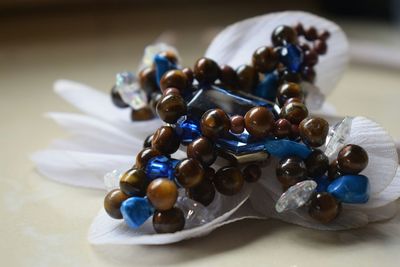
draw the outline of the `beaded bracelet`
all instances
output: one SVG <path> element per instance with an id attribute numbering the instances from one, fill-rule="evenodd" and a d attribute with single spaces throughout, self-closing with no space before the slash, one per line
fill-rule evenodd
<path id="1" fill-rule="evenodd" d="M 254 52 L 251 65 L 242 65 L 236 71 L 228 65 L 220 66 L 210 58 L 200 58 L 195 64 L 193 71 L 189 68 L 180 68 L 177 56 L 171 51 L 163 51 L 155 56 L 153 66 L 144 69 L 138 74 L 140 87 L 128 92 L 120 88 L 132 83 L 132 76 L 121 74 L 111 93 L 113 103 L 119 107 L 132 107 L 132 120 L 148 120 L 156 114 L 167 124 L 145 139 L 143 150 L 137 155 L 134 167 L 123 174 L 120 179 L 120 188 L 109 192 L 104 201 L 105 210 L 112 218 L 125 220 L 130 227 L 137 228 L 153 215 L 153 229 L 158 233 L 172 233 L 183 229 L 185 224 L 184 213 L 176 205 L 178 197 L 178 188 L 184 188 L 188 197 L 205 206 L 213 201 L 216 193 L 231 196 L 240 192 L 245 182 L 254 183 L 262 177 L 262 168 L 271 156 L 281 159 L 276 167 L 276 176 L 284 192 L 276 204 L 276 209 L 279 213 L 307 205 L 311 217 L 322 223 L 329 223 L 337 217 L 341 209 L 341 203 L 364 203 L 368 201 L 369 178 L 359 174 L 368 165 L 368 155 L 362 147 L 352 144 L 345 145 L 330 165 L 329 139 L 336 138 L 335 132 L 329 134 L 329 124 L 324 118 L 310 117 L 306 104 L 308 94 L 314 94 L 319 91 L 313 83 L 316 76 L 314 69 L 320 55 L 327 53 L 327 42 L 330 32 L 324 31 L 320 35 L 314 26 L 306 30 L 300 23 L 294 27 L 280 26 L 273 31 L 271 38 L 273 47 L 260 47 Z M 179 160 L 171 157 L 182 145 L 186 147 L 187 158 Z M 219 156 L 229 163 L 216 171 L 212 166 Z M 327 143 L 324 152 L 320 148 Z M 142 99 L 148 99 L 147 103 L 143 103 Z"/>

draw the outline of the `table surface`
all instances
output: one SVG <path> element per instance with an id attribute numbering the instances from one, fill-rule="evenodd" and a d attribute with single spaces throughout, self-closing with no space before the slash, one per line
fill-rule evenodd
<path id="1" fill-rule="evenodd" d="M 86 239 L 88 227 L 101 206 L 104 192 L 67 186 L 49 180 L 37 174 L 28 156 L 36 150 L 45 148 L 53 139 L 67 136 L 64 131 L 41 115 L 48 111 L 77 111 L 52 93 L 52 82 L 62 77 L 86 83 L 105 91 L 109 90 L 117 71 L 134 68 L 144 46 L 155 39 L 163 29 L 172 29 L 177 45 L 185 62 L 193 62 L 205 49 L 210 38 L 219 27 L 240 18 L 253 15 L 252 11 L 245 9 L 228 18 L 197 23 L 174 25 L 167 21 L 164 25 L 148 23 L 146 32 L 137 27 L 119 27 L 107 14 L 76 19 L 53 17 L 48 19 L 40 18 L 28 23 L 5 21 L 0 32 L 12 36 L 0 44 L 0 194 L 1 198 L 0 215 L 0 257 L 4 266 L 126 266 L 170 265 L 177 266 L 244 266 L 248 265 L 283 266 L 397 266 L 400 259 L 400 215 L 388 222 L 373 224 L 359 230 L 335 232 L 320 232 L 272 220 L 265 221 L 247 220 L 235 223 L 217 230 L 208 236 L 171 245 L 159 246 L 91 246 Z M 336 90 L 328 97 L 328 101 L 335 105 L 340 114 L 368 116 L 380 123 L 395 137 L 400 137 L 400 126 L 398 122 L 400 91 L 400 74 L 396 70 L 351 64 Z M 117 21 L 137 25 L 150 10 L 136 18 L 132 18 L 125 14 Z M 358 33 L 360 28 L 368 36 L 368 27 L 350 24 L 349 31 Z M 52 21 L 65 26 L 55 33 Z M 48 36 L 49 27 L 54 36 Z M 12 24 L 15 28 L 6 28 Z"/>

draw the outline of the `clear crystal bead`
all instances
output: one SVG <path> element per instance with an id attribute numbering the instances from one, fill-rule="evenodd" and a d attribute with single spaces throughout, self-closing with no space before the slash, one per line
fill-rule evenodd
<path id="1" fill-rule="evenodd" d="M 147 98 L 145 92 L 141 89 L 139 84 L 137 83 L 136 78 L 131 72 L 121 72 L 116 75 L 116 89 L 125 103 L 129 105 L 135 110 L 141 109 L 147 105 Z"/>
<path id="2" fill-rule="evenodd" d="M 345 141 L 349 134 L 350 134 L 353 117 L 345 117 L 344 119 L 333 127 L 332 128 L 329 133 L 326 140 L 326 144 L 324 150 L 324 152 L 329 159 L 331 160 L 336 157 L 337 152 L 342 148 L 345 143 Z"/>
<path id="3" fill-rule="evenodd" d="M 211 221 L 214 219 L 214 216 L 201 204 L 191 199 L 186 196 L 179 196 L 177 202 L 177 207 L 181 209 L 183 212 L 185 216 L 185 228 L 189 229 L 195 227 L 202 225 Z"/>
<path id="4" fill-rule="evenodd" d="M 289 210 L 297 209 L 307 203 L 310 198 L 314 192 L 317 186 L 316 182 L 312 180 L 306 180 L 296 184 L 292 186 L 284 193 L 281 196 L 276 203 L 275 207 L 276 211 L 280 213 Z"/>
<path id="5" fill-rule="evenodd" d="M 122 174 L 123 173 L 117 170 L 112 170 L 114 171 L 109 172 L 104 175 L 104 184 L 107 191 L 108 192 L 109 192 L 120 187 L 119 186 L 120 177 Z"/>
<path id="6" fill-rule="evenodd" d="M 179 59 L 178 53 L 175 47 L 169 45 L 164 43 L 157 43 L 155 44 L 146 46 L 140 67 L 141 70 L 145 67 L 150 67 L 153 65 L 154 57 L 159 53 L 165 51 L 172 51 Z"/>
<path id="7" fill-rule="evenodd" d="M 306 96 L 305 103 L 306 101 L 307 107 L 311 110 L 317 110 L 321 108 L 325 100 L 325 97 L 317 86 L 309 82 L 302 81 L 301 86 Z"/>

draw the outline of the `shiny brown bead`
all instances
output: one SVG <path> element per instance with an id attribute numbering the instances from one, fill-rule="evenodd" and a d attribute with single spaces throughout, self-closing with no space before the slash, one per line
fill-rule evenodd
<path id="1" fill-rule="evenodd" d="M 217 156 L 213 142 L 208 139 L 209 138 L 204 137 L 200 137 L 191 143 L 190 143 L 187 148 L 187 155 L 189 158 L 193 158 L 197 160 L 202 164 L 206 166 L 212 165 L 215 161 Z"/>
<path id="2" fill-rule="evenodd" d="M 224 167 L 220 169 L 219 169 L 214 176 L 213 182 L 218 192 L 225 195 L 234 195 L 238 193 L 242 188 L 244 183 L 244 178 L 242 172 L 236 167 Z"/>
<path id="3" fill-rule="evenodd" d="M 215 173 L 215 170 L 211 167 L 205 167 L 204 170 L 204 179 L 208 179 L 212 181 L 214 177 Z"/>
<path id="4" fill-rule="evenodd" d="M 279 86 L 277 93 L 277 99 L 280 106 L 283 106 L 288 99 L 293 98 L 297 98 L 303 100 L 304 98 L 304 93 L 301 87 L 298 83 L 288 82 Z"/>
<path id="5" fill-rule="evenodd" d="M 276 46 L 281 46 L 286 44 L 291 43 L 293 44 L 297 42 L 297 34 L 295 30 L 289 26 L 281 25 L 274 29 L 274 30 L 271 37 L 272 43 Z"/>
<path id="6" fill-rule="evenodd" d="M 273 131 L 274 136 L 278 138 L 286 138 L 290 137 L 291 131 L 291 124 L 288 120 L 284 119 L 279 119 L 275 122 L 274 126 Z"/>
<path id="7" fill-rule="evenodd" d="M 318 37 L 318 33 L 315 27 L 310 27 L 307 31 L 306 29 L 305 36 L 308 41 L 313 41 L 317 39 Z"/>
<path id="8" fill-rule="evenodd" d="M 178 150 L 180 144 L 180 140 L 178 136 L 173 128 L 169 126 L 165 126 L 161 127 L 154 133 L 152 143 L 152 147 L 153 149 L 158 151 L 165 155 L 169 155 L 172 154 Z"/>
<path id="9" fill-rule="evenodd" d="M 302 52 L 309 50 L 310 50 L 310 46 L 306 43 L 302 43 L 298 46 L 304 51 Z"/>
<path id="10" fill-rule="evenodd" d="M 325 119 L 317 117 L 312 117 L 314 118 L 307 118 L 302 121 L 301 122 L 299 126 L 300 136 L 301 137 L 303 142 L 308 145 L 314 147 L 318 147 L 324 144 L 326 140 L 327 135 L 329 131 L 329 125 L 327 121 Z"/>
<path id="11" fill-rule="evenodd" d="M 201 131 L 203 135 L 211 139 L 216 139 L 224 136 L 229 132 L 230 128 L 230 119 L 228 115 L 221 109 L 212 109 L 205 112 L 202 117 L 200 127 L 201 125 Z"/>
<path id="12" fill-rule="evenodd" d="M 289 82 L 296 83 L 300 83 L 301 81 L 301 75 L 297 72 L 291 72 L 287 70 L 283 70 L 280 74 L 281 75 L 280 78 L 282 83 Z"/>
<path id="13" fill-rule="evenodd" d="M 179 95 L 180 97 L 180 91 L 178 89 L 171 87 L 172 88 L 168 88 L 163 92 L 163 96 L 170 95 L 170 94 L 175 95 Z"/>
<path id="14" fill-rule="evenodd" d="M 162 77 L 160 81 L 160 87 L 163 93 L 167 88 L 169 88 L 173 87 L 177 89 L 182 93 L 184 93 L 189 87 L 189 81 L 186 75 L 180 70 L 170 70 L 165 73 Z"/>
<path id="15" fill-rule="evenodd" d="M 244 130 L 245 124 L 243 116 L 237 115 L 230 117 L 231 123 L 231 129 L 230 129 L 232 133 L 237 134 L 241 134 Z"/>
<path id="16" fill-rule="evenodd" d="M 158 103 L 161 99 L 162 98 L 162 94 L 158 93 L 153 93 L 150 98 L 150 102 L 149 105 L 151 109 L 153 112 L 153 114 L 157 114 L 156 108 Z"/>
<path id="17" fill-rule="evenodd" d="M 312 83 L 314 82 L 316 77 L 316 73 L 313 67 L 305 66 L 302 71 L 301 74 L 304 80 L 308 81 L 308 82 Z"/>
<path id="18" fill-rule="evenodd" d="M 322 223 L 328 223 L 332 221 L 337 217 L 341 210 L 341 205 L 333 196 L 328 193 L 324 192 L 325 193 L 321 193 L 315 194 L 312 198 L 309 208 L 309 215 L 314 219 Z"/>
<path id="19" fill-rule="evenodd" d="M 155 69 L 150 67 L 145 68 L 139 72 L 138 77 L 139 82 L 141 89 L 145 91 L 147 95 L 148 96 L 152 95 L 150 94 L 159 90 L 156 79 L 156 74 Z"/>
<path id="20" fill-rule="evenodd" d="M 151 148 L 151 144 L 153 136 L 153 134 L 149 135 L 148 135 L 144 141 L 143 144 L 143 148 Z"/>
<path id="21" fill-rule="evenodd" d="M 187 193 L 189 197 L 190 198 L 198 202 L 199 202 L 205 206 L 207 206 L 214 200 L 215 194 L 215 188 L 211 180 L 207 178 L 204 178 L 200 183 L 194 187 L 187 190 Z"/>
<path id="22" fill-rule="evenodd" d="M 129 196 L 125 194 L 120 190 L 119 189 L 115 189 L 111 191 L 105 196 L 104 203 L 104 208 L 108 215 L 113 218 L 116 219 L 122 219 L 123 217 L 121 213 L 120 209 L 122 202 L 129 198 Z"/>
<path id="23" fill-rule="evenodd" d="M 299 139 L 299 126 L 295 124 L 292 124 L 291 126 L 291 130 L 289 138 L 292 140 L 296 140 Z"/>
<path id="24" fill-rule="evenodd" d="M 325 40 L 329 39 L 330 35 L 330 32 L 325 30 L 325 31 L 320 34 L 319 39 L 322 40 L 327 41 Z"/>
<path id="25" fill-rule="evenodd" d="M 293 102 L 283 106 L 281 110 L 280 117 L 288 120 L 293 124 L 297 125 L 298 124 L 304 119 L 308 116 L 308 110 L 304 104 L 302 103 Z"/>
<path id="26" fill-rule="evenodd" d="M 325 174 L 327 171 L 329 167 L 329 161 L 328 157 L 320 150 L 316 149 L 311 152 L 311 154 L 304 160 L 307 169 L 307 173 L 308 177 L 314 178 L 318 178 Z"/>
<path id="27" fill-rule="evenodd" d="M 316 40 L 314 44 L 314 49 L 318 54 L 322 55 L 326 54 L 327 50 L 327 46 L 326 41 L 322 40 Z"/>
<path id="28" fill-rule="evenodd" d="M 269 109 L 259 106 L 261 107 L 255 107 L 251 109 L 246 113 L 244 118 L 245 120 L 245 125 L 246 129 L 252 137 L 259 138 L 263 138 L 268 136 L 272 130 L 274 126 L 275 120 L 274 122 L 274 117 L 272 113 Z"/>
<path id="29" fill-rule="evenodd" d="M 184 68 L 183 67 L 182 72 L 187 76 L 189 85 L 191 85 L 193 82 L 194 78 L 194 74 L 192 70 L 190 68 L 186 67 L 187 68 Z"/>
<path id="30" fill-rule="evenodd" d="M 339 169 L 345 174 L 358 174 L 367 167 L 369 159 L 367 152 L 361 147 L 353 144 L 349 144 L 340 150 L 337 158 L 338 164 Z"/>
<path id="31" fill-rule="evenodd" d="M 117 90 L 116 91 L 116 86 L 113 86 L 111 90 L 111 98 L 114 105 L 120 108 L 124 108 L 129 107 L 129 105 L 123 101 L 123 100 L 121 96 Z"/>
<path id="32" fill-rule="evenodd" d="M 154 114 L 150 107 L 146 106 L 146 107 L 141 108 L 137 110 L 132 109 L 131 113 L 131 117 L 132 121 L 140 121 L 149 120 L 154 118 Z"/>
<path id="33" fill-rule="evenodd" d="M 154 157 L 161 155 L 161 153 L 160 152 L 150 148 L 146 148 L 137 154 L 136 158 L 135 167 L 139 169 L 141 169 L 145 168 L 149 160 Z"/>
<path id="34" fill-rule="evenodd" d="M 252 60 L 253 65 L 258 72 L 267 73 L 265 72 L 270 72 L 275 69 L 276 65 L 278 64 L 279 58 L 279 57 L 276 51 L 271 47 L 264 46 L 259 48 L 253 53 Z"/>
<path id="35" fill-rule="evenodd" d="M 180 185 L 186 188 L 190 188 L 195 186 L 199 184 L 202 180 L 204 175 L 204 169 L 201 164 L 200 162 L 195 159 L 191 158 L 182 160 L 176 165 L 175 170 L 175 176 Z"/>
<path id="36" fill-rule="evenodd" d="M 122 175 L 120 179 L 120 183 L 119 183 L 121 191 L 127 195 L 132 196 L 144 196 L 147 184 L 147 178 L 145 173 L 142 169 L 138 169 L 134 168 L 129 170 Z"/>
<path id="37" fill-rule="evenodd" d="M 251 183 L 253 182 L 257 182 L 261 176 L 262 172 L 260 166 L 257 164 L 250 164 L 243 169 L 243 176 L 245 180 L 246 181 Z"/>
<path id="38" fill-rule="evenodd" d="M 285 186 L 289 186 L 289 187 L 305 179 L 307 174 L 307 170 L 305 164 L 300 158 L 296 157 L 287 157 L 289 158 L 282 159 L 279 163 L 276 169 L 276 174 L 277 178 L 281 184 Z"/>
<path id="39" fill-rule="evenodd" d="M 238 77 L 238 82 L 241 90 L 251 93 L 253 90 L 257 85 L 259 81 L 259 77 L 258 73 L 254 67 L 247 65 L 242 65 L 237 68 L 236 72 Z"/>
<path id="40" fill-rule="evenodd" d="M 147 197 L 153 206 L 158 210 L 163 211 L 171 209 L 175 205 L 178 195 L 178 191 L 177 187 L 174 182 L 168 179 L 164 178 L 157 178 L 150 183 L 147 188 Z"/>
<path id="41" fill-rule="evenodd" d="M 164 57 L 170 61 L 172 63 L 176 64 L 178 63 L 178 59 L 176 53 L 172 51 L 168 50 L 164 51 L 163 51 L 159 53 L 159 55 Z"/>
<path id="42" fill-rule="evenodd" d="M 337 178 L 341 176 L 342 176 L 342 174 L 340 170 L 339 171 L 338 162 L 339 161 L 335 160 L 329 165 L 328 172 L 328 179 L 332 181 Z"/>
<path id="43" fill-rule="evenodd" d="M 175 207 L 171 209 L 164 211 L 160 211 L 156 210 L 153 216 L 153 226 L 154 230 L 158 233 L 172 233 L 183 230 L 185 224 L 185 220 L 184 213 L 179 208 Z"/>
<path id="44" fill-rule="evenodd" d="M 298 23 L 294 28 L 298 36 L 300 35 L 304 35 L 305 32 L 304 29 L 303 25 L 300 23 Z"/>
<path id="45" fill-rule="evenodd" d="M 219 68 L 221 68 L 220 79 L 222 85 L 228 87 L 227 89 L 236 90 L 238 89 L 238 77 L 236 71 L 231 67 L 227 65 L 223 65 Z"/>
<path id="46" fill-rule="evenodd" d="M 219 78 L 220 74 L 220 69 L 217 63 L 211 59 L 203 57 L 203 58 L 198 59 L 194 67 L 194 76 L 197 81 L 201 84 L 211 84 L 213 83 Z"/>
<path id="47" fill-rule="evenodd" d="M 311 67 L 317 64 L 318 62 L 318 53 L 314 50 L 308 50 L 304 52 L 304 61 L 303 61 L 306 66 L 311 66 Z"/>
<path id="48" fill-rule="evenodd" d="M 162 97 L 158 103 L 156 108 L 158 116 L 165 122 L 172 124 L 176 123 L 179 118 L 185 115 L 186 115 L 187 109 L 186 103 L 183 98 L 179 95 L 174 94 L 170 94 Z"/>
<path id="49" fill-rule="evenodd" d="M 304 101 L 302 99 L 294 97 L 295 98 L 289 98 L 284 104 L 284 105 L 294 102 L 300 103 L 304 103 Z"/>

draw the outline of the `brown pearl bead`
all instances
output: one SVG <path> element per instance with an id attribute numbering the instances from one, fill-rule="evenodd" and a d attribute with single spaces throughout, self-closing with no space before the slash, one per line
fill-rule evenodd
<path id="1" fill-rule="evenodd" d="M 275 51 L 273 47 L 270 47 L 264 46 L 259 48 L 253 53 L 252 60 L 253 65 L 258 72 L 260 72 L 264 73 L 273 71 L 278 63 L 279 59 L 278 53 Z"/>
<path id="2" fill-rule="evenodd" d="M 136 158 L 135 167 L 139 169 L 141 169 L 145 168 L 149 160 L 154 157 L 161 155 L 162 154 L 158 151 L 150 148 L 146 148 L 137 154 Z"/>
<path id="3" fill-rule="evenodd" d="M 297 140 L 299 137 L 299 126 L 294 124 L 291 125 L 291 130 L 290 134 L 289 139 L 293 140 Z"/>
<path id="4" fill-rule="evenodd" d="M 113 86 L 111 90 L 111 98 L 114 105 L 120 108 L 124 108 L 129 107 L 129 105 L 123 101 L 123 100 L 121 96 L 117 90 L 116 91 L 116 86 Z"/>
<path id="5" fill-rule="evenodd" d="M 156 79 L 156 74 L 155 69 L 150 67 L 146 67 L 139 72 L 138 77 L 139 82 L 141 89 L 145 91 L 148 96 L 152 95 L 150 94 L 159 90 Z"/>
<path id="6" fill-rule="evenodd" d="M 338 164 L 339 169 L 345 174 L 358 174 L 367 167 L 369 159 L 366 151 L 361 147 L 357 145 L 353 144 L 349 144 L 340 150 L 337 158 Z"/>
<path id="7" fill-rule="evenodd" d="M 280 74 L 280 79 L 282 83 L 289 82 L 296 83 L 300 83 L 301 81 L 301 75 L 299 73 L 295 72 L 291 72 L 287 70 L 283 70 Z"/>
<path id="8" fill-rule="evenodd" d="M 302 71 L 301 76 L 302 74 L 303 79 L 311 83 L 314 83 L 316 77 L 316 73 L 313 67 L 305 66 Z"/>
<path id="9" fill-rule="evenodd" d="M 305 38 L 309 41 L 313 41 L 317 39 L 318 37 L 318 33 L 315 27 L 311 27 L 307 30 L 306 30 L 305 34 Z"/>
<path id="10" fill-rule="evenodd" d="M 304 51 L 302 52 L 309 50 L 310 50 L 310 46 L 306 43 L 302 43 L 298 46 Z"/>
<path id="11" fill-rule="evenodd" d="M 169 126 L 164 126 L 162 127 L 161 127 L 154 133 L 152 143 L 152 147 L 155 151 L 156 150 L 165 155 L 169 155 L 172 154 L 178 150 L 180 144 L 180 140 L 178 136 L 173 128 Z"/>
<path id="12" fill-rule="evenodd" d="M 200 125 L 201 127 L 201 131 L 203 135 L 211 139 L 217 139 L 217 138 L 225 136 L 229 131 L 230 127 L 230 119 L 228 115 L 221 109 L 213 109 L 206 111 L 202 116 Z"/>
<path id="13" fill-rule="evenodd" d="M 154 118 L 154 114 L 150 107 L 146 106 L 137 110 L 132 109 L 131 114 L 131 120 L 134 121 L 140 121 L 149 120 Z"/>
<path id="14" fill-rule="evenodd" d="M 111 191 L 105 196 L 104 203 L 104 208 L 108 215 L 113 218 L 116 219 L 122 219 L 123 217 L 121 213 L 120 209 L 122 202 L 129 198 L 129 196 L 125 194 L 120 190 L 119 189 L 115 189 Z"/>
<path id="15" fill-rule="evenodd" d="M 252 137 L 257 138 L 264 138 L 268 136 L 272 130 L 274 126 L 275 120 L 274 122 L 274 117 L 272 113 L 269 109 L 259 106 L 261 107 L 255 107 L 251 109 L 246 113 L 244 118 L 245 120 L 245 127 Z"/>
<path id="16" fill-rule="evenodd" d="M 162 77 L 160 81 L 160 87 L 163 93 L 167 88 L 175 87 L 174 88 L 178 89 L 181 93 L 182 94 L 188 89 L 189 85 L 189 81 L 186 75 L 180 70 L 168 70 Z"/>
<path id="17" fill-rule="evenodd" d="M 147 188 L 147 196 L 152 205 L 158 210 L 162 211 L 171 209 L 175 205 L 178 195 L 178 191 L 177 187 L 174 182 L 168 179 L 164 178 L 157 178 L 150 183 Z"/>
<path id="18" fill-rule="evenodd" d="M 277 178 L 282 185 L 289 187 L 305 179 L 307 174 L 307 171 L 305 163 L 299 158 L 297 157 L 287 157 L 289 158 L 282 159 L 279 163 L 276 169 L 276 174 Z"/>
<path id="19" fill-rule="evenodd" d="M 164 57 L 172 63 L 176 64 L 178 63 L 178 59 L 176 53 L 172 51 L 168 50 L 164 51 L 163 51 L 159 53 L 159 55 Z"/>
<path id="20" fill-rule="evenodd" d="M 212 165 L 215 161 L 217 156 L 213 142 L 211 142 L 208 138 L 204 137 L 200 137 L 191 143 L 190 143 L 187 148 L 187 154 L 188 158 L 193 158 L 197 160 L 202 164 L 206 166 Z"/>
<path id="21" fill-rule="evenodd" d="M 329 165 L 328 172 L 328 178 L 331 182 L 332 181 L 337 178 L 341 176 L 342 176 L 342 174 L 339 169 L 338 165 L 338 161 L 336 160 L 335 160 Z"/>
<path id="22" fill-rule="evenodd" d="M 320 150 L 316 149 L 311 152 L 311 154 L 304 160 L 307 169 L 307 173 L 308 177 L 314 178 L 318 178 L 325 174 L 327 171 L 329 167 L 329 161 L 328 157 Z"/>
<path id="23" fill-rule="evenodd" d="M 322 40 L 327 41 L 325 40 L 329 39 L 330 35 L 330 32 L 326 30 L 320 34 L 319 39 Z"/>
<path id="24" fill-rule="evenodd" d="M 182 160 L 176 165 L 175 170 L 175 176 L 178 182 L 182 187 L 189 188 L 193 187 L 197 185 L 202 181 L 204 174 L 204 170 L 200 162 L 195 159 L 190 158 Z"/>
<path id="25" fill-rule="evenodd" d="M 294 102 L 300 103 L 304 103 L 304 102 L 303 100 L 299 98 L 293 97 L 294 98 L 289 98 L 284 104 L 284 105 Z"/>
<path id="26" fill-rule="evenodd" d="M 337 217 L 341 210 L 341 204 L 329 193 L 324 192 L 322 193 L 315 194 L 312 198 L 309 208 L 309 215 L 314 219 L 322 223 L 329 223 Z"/>
<path id="27" fill-rule="evenodd" d="M 185 224 L 185 220 L 184 213 L 179 208 L 175 207 L 171 209 L 164 211 L 160 211 L 156 210 L 153 216 L 153 226 L 154 230 L 158 233 L 172 233 L 183 230 Z"/>
<path id="28" fill-rule="evenodd" d="M 149 105 L 151 109 L 153 112 L 153 114 L 157 114 L 156 108 L 159 101 L 161 100 L 162 96 L 161 94 L 157 93 L 153 93 L 151 96 Z"/>
<path id="29" fill-rule="evenodd" d="M 311 66 L 311 67 L 317 64 L 318 62 L 318 53 L 314 50 L 308 50 L 304 52 L 304 64 L 307 66 Z"/>
<path id="30" fill-rule="evenodd" d="M 237 134 L 241 134 L 244 130 L 245 124 L 243 116 L 237 115 L 230 117 L 231 123 L 231 129 L 230 129 L 232 133 Z"/>
<path id="31" fill-rule="evenodd" d="M 262 171 L 259 165 L 257 164 L 250 164 L 243 169 L 243 176 L 245 180 L 246 181 L 251 183 L 253 182 L 257 182 L 261 176 L 262 172 Z"/>
<path id="32" fill-rule="evenodd" d="M 293 44 L 297 42 L 297 34 L 295 30 L 289 26 L 281 25 L 274 29 L 274 30 L 271 37 L 272 42 L 274 46 L 281 46 L 286 44 L 291 43 Z"/>
<path id="33" fill-rule="evenodd" d="M 308 110 L 304 104 L 302 103 L 293 102 L 283 106 L 281 110 L 280 117 L 288 120 L 293 124 L 297 125 L 298 124 L 304 119 L 308 116 Z"/>
<path id="34" fill-rule="evenodd" d="M 167 89 L 163 92 L 163 96 L 170 95 L 170 94 L 175 95 L 179 95 L 180 97 L 180 91 L 177 89 L 172 87 Z"/>
<path id="35" fill-rule="evenodd" d="M 259 81 L 259 77 L 258 73 L 254 67 L 247 65 L 242 65 L 237 68 L 236 72 L 238 77 L 238 82 L 241 90 L 246 92 L 251 93 L 253 90 L 257 85 Z"/>
<path id="36" fill-rule="evenodd" d="M 153 134 L 149 135 L 148 135 L 144 141 L 143 144 L 143 148 L 151 148 L 151 144 L 153 136 Z"/>
<path id="37" fill-rule="evenodd" d="M 298 36 L 300 35 L 304 35 L 305 32 L 304 29 L 303 25 L 300 23 L 298 23 L 294 28 Z"/>
<path id="38" fill-rule="evenodd" d="M 187 190 L 187 193 L 188 197 L 204 205 L 204 206 L 208 206 L 214 199 L 215 195 L 215 188 L 211 180 L 207 178 L 204 178 L 200 183 L 194 187 Z"/>
<path id="39" fill-rule="evenodd" d="M 194 76 L 197 81 L 201 84 L 211 84 L 213 83 L 219 78 L 220 74 L 220 69 L 217 63 L 211 59 L 203 57 L 203 58 L 198 59 L 194 67 Z"/>
<path id="40" fill-rule="evenodd" d="M 179 95 L 174 94 L 170 94 L 162 97 L 158 103 L 156 108 L 158 116 L 165 122 L 168 123 L 172 124 L 176 123 L 179 118 L 187 114 L 187 108 L 186 103 L 183 98 Z"/>
<path id="41" fill-rule="evenodd" d="M 244 183 L 244 178 L 242 172 L 236 167 L 224 167 L 220 169 L 219 169 L 214 176 L 213 182 L 218 192 L 219 192 L 224 195 L 234 195 L 238 193 L 242 188 Z"/>
<path id="42" fill-rule="evenodd" d="M 327 46 L 326 41 L 322 40 L 316 40 L 314 44 L 314 50 L 320 55 L 322 55 L 326 54 L 327 50 Z"/>
<path id="43" fill-rule="evenodd" d="M 298 83 L 288 82 L 279 86 L 277 94 L 277 99 L 280 106 L 283 106 L 288 99 L 293 98 L 297 98 L 303 100 L 304 98 L 304 93 L 301 87 Z"/>
<path id="44" fill-rule="evenodd" d="M 236 71 L 231 67 L 227 65 L 222 65 L 221 67 L 220 80 L 223 86 L 228 87 L 228 89 L 235 90 L 239 89 L 238 88 L 238 77 Z"/>
<path id="45" fill-rule="evenodd" d="M 284 119 L 279 119 L 275 122 L 274 126 L 273 131 L 274 136 L 281 139 L 283 138 L 287 138 L 290 136 L 291 132 L 291 124 L 288 120 Z"/>
<path id="46" fill-rule="evenodd" d="M 194 74 L 192 70 L 190 68 L 186 67 L 187 68 L 183 68 L 182 71 L 187 77 L 188 79 L 188 83 L 191 85 L 193 82 L 194 78 Z"/>
<path id="47" fill-rule="evenodd" d="M 299 126 L 300 136 L 301 137 L 303 142 L 308 145 L 314 147 L 318 147 L 324 144 L 328 133 L 329 131 L 329 125 L 327 121 L 325 119 L 317 117 L 312 117 L 314 118 L 307 118 L 302 121 L 301 122 Z"/>
<path id="48" fill-rule="evenodd" d="M 132 196 L 144 196 L 147 184 L 147 178 L 145 173 L 142 169 L 138 169 L 134 168 L 129 170 L 122 175 L 120 179 L 120 183 L 119 183 L 121 191 L 127 195 Z"/>

